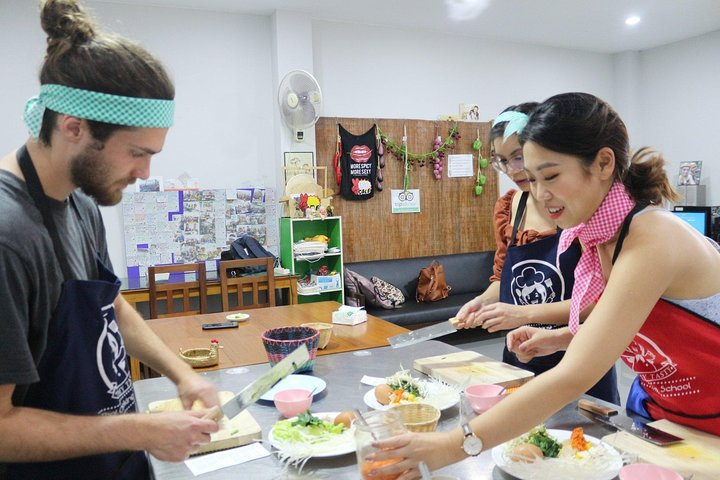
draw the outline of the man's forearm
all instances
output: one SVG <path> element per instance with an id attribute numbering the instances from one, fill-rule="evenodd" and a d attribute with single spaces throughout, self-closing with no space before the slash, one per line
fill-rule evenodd
<path id="1" fill-rule="evenodd" d="M 157 335 L 147 326 L 146 322 L 135 309 L 131 306 L 119 295 L 115 302 L 116 316 L 128 354 L 136 358 L 154 370 L 166 376 L 177 384 L 184 375 L 193 373 L 192 368 L 180 359 L 178 355 L 171 351 Z"/>
<path id="2" fill-rule="evenodd" d="M 79 416 L 21 407 L 15 407 L 0 415 L 0 462 L 32 462 L 56 460 L 117 451 L 140 450 L 144 449 L 141 424 L 143 415 L 136 414 L 97 416 Z"/>

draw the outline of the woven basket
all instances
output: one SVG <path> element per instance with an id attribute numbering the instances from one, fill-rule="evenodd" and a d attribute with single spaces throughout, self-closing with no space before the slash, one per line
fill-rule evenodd
<path id="1" fill-rule="evenodd" d="M 306 344 L 310 355 L 310 360 L 297 369 L 296 373 L 310 372 L 313 370 L 314 362 L 317 352 L 320 335 L 318 329 L 307 327 L 297 327 L 294 326 L 269 329 L 262 334 L 262 340 L 271 366 L 273 366 L 291 353 L 302 344 Z"/>
<path id="2" fill-rule="evenodd" d="M 333 324 L 330 323 L 316 322 L 301 324 L 302 327 L 308 327 L 317 329 L 320 333 L 318 348 L 322 349 L 326 348 L 332 336 L 333 330 Z"/>
<path id="3" fill-rule="evenodd" d="M 435 431 L 441 414 L 440 410 L 431 405 L 422 403 L 409 403 L 393 406 L 392 410 L 398 412 L 407 430 L 413 432 L 431 432 Z"/>

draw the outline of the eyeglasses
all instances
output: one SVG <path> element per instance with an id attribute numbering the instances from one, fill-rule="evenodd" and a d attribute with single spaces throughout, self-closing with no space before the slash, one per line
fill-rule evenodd
<path id="1" fill-rule="evenodd" d="M 494 156 L 490 163 L 498 172 L 508 174 L 511 167 L 514 170 L 519 171 L 524 169 L 524 160 L 522 155 L 516 155 L 509 159 L 501 158 L 503 157 Z"/>

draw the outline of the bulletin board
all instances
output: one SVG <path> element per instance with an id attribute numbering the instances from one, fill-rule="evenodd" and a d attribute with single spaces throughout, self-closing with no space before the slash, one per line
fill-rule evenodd
<path id="1" fill-rule="evenodd" d="M 180 263 L 206 262 L 206 268 L 210 271 L 216 271 L 216 261 L 235 239 L 244 234 L 252 235 L 270 251 L 278 252 L 277 200 L 272 189 L 246 187 L 234 189 L 215 189 L 125 193 L 122 199 L 124 236 L 128 278 L 147 276 L 147 266 Z"/>
<path id="2" fill-rule="evenodd" d="M 400 143 L 405 127 L 408 137 L 408 151 L 420 153 L 431 151 L 438 132 L 444 140 L 454 122 L 442 121 L 321 117 L 315 126 L 316 134 L 317 166 L 328 166 L 331 173 L 329 185 L 337 193 L 333 198 L 334 215 L 342 216 L 344 261 L 349 263 L 362 261 L 403 258 L 483 251 L 496 249 L 493 227 L 493 208 L 500 192 L 497 173 L 490 165 L 482 171 L 487 178 L 482 195 L 475 196 L 476 177 L 447 178 L 447 161 L 441 180 L 435 180 L 431 161 L 422 166 L 414 165 L 411 169 L 409 189 L 421 189 L 421 212 L 400 214 L 391 212 L 391 189 L 403 189 L 404 164 L 388 152 L 385 153 L 385 166 L 382 170 L 383 190 L 366 201 L 348 201 L 341 197 L 334 175 L 333 160 L 336 150 L 338 123 L 355 135 L 363 134 L 376 123 L 388 137 Z M 483 143 L 481 153 L 488 159 L 491 152 L 487 143 L 490 126 L 488 122 L 458 122 L 460 137 L 449 154 L 474 154 L 474 172 L 477 172 L 477 151 L 471 148 L 478 134 Z"/>

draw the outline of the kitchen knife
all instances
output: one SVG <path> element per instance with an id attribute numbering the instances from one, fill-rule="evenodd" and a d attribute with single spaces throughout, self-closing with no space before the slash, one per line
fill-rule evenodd
<path id="1" fill-rule="evenodd" d="M 408 333 L 392 336 L 387 339 L 392 348 L 400 348 L 423 342 L 429 340 L 452 333 L 457 332 L 457 320 L 454 318 L 426 327 L 415 330 Z"/>
<path id="2" fill-rule="evenodd" d="M 239 414 L 249 406 L 254 403 L 264 394 L 273 387 L 275 383 L 291 374 L 303 366 L 306 362 L 310 360 L 309 352 L 306 345 L 302 344 L 291 353 L 275 365 L 268 371 L 248 385 L 234 397 L 225 403 L 221 408 L 223 413 L 230 419 Z"/>
<path id="3" fill-rule="evenodd" d="M 631 417 L 620 413 L 615 410 L 585 399 L 578 400 L 578 411 L 589 419 L 608 425 L 618 430 L 624 431 L 643 440 L 659 446 L 664 446 L 674 444 L 683 441 L 684 439 L 658 429 L 647 424 L 648 421 L 653 421 L 643 417 L 635 415 Z"/>

